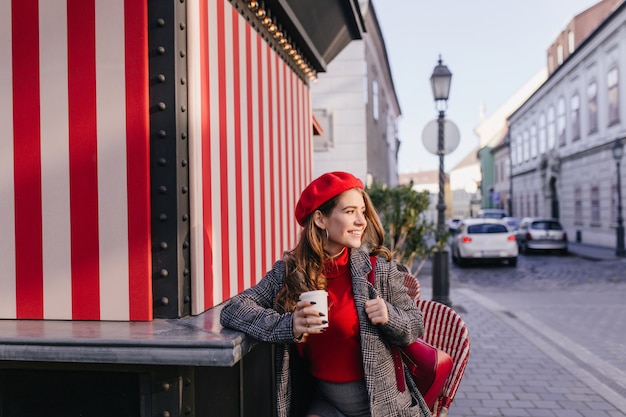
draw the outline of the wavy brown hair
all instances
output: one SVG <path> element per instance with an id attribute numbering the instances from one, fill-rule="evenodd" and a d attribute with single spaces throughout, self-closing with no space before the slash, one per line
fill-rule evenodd
<path id="1" fill-rule="evenodd" d="M 278 293 L 275 302 L 276 310 L 283 313 L 293 311 L 301 293 L 314 290 L 325 290 L 327 286 L 326 278 L 323 274 L 323 263 L 330 257 L 324 252 L 323 243 L 325 236 L 324 231 L 318 227 L 313 220 L 313 216 L 309 215 L 305 220 L 298 243 L 293 250 L 283 253 L 283 259 L 286 265 L 286 275 L 284 285 Z M 361 241 L 362 246 L 373 255 L 380 256 L 390 260 L 392 255 L 389 249 L 384 246 L 384 230 L 378 215 L 367 193 L 362 188 L 353 188 L 360 192 L 364 199 L 365 205 L 365 211 L 364 215 L 367 222 Z M 319 210 L 324 216 L 328 216 L 336 206 L 341 196 L 341 194 L 324 203 L 315 210 Z"/>

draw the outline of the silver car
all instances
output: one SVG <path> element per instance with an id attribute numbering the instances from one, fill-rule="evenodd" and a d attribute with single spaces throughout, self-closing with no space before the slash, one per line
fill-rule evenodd
<path id="1" fill-rule="evenodd" d="M 558 251 L 563 254 L 566 254 L 568 250 L 568 241 L 567 234 L 558 219 L 548 218 L 524 218 L 520 223 L 519 227 L 516 231 L 516 239 L 521 253 L 528 253 L 533 250 L 545 250 Z"/>

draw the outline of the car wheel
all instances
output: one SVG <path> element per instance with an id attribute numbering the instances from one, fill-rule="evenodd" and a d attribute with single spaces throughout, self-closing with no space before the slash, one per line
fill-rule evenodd
<path id="1" fill-rule="evenodd" d="M 512 267 L 516 267 L 517 265 L 517 257 L 511 257 L 513 258 L 509 258 L 508 263 L 509 266 Z"/>

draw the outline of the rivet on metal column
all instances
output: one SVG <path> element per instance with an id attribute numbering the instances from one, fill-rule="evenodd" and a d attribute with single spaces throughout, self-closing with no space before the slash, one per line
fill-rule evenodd
<path id="1" fill-rule="evenodd" d="M 184 1 L 174 2 L 167 0 L 149 0 L 148 5 L 148 31 L 150 88 L 151 176 L 152 251 L 153 309 L 155 318 L 179 318 L 190 314 L 190 275 L 184 272 L 189 270 L 189 194 L 188 140 L 186 142 L 188 124 L 187 115 L 187 90 L 185 85 L 175 81 L 187 78 L 186 41 L 186 9 Z M 168 192 L 168 190 L 180 190 L 177 192 Z"/>

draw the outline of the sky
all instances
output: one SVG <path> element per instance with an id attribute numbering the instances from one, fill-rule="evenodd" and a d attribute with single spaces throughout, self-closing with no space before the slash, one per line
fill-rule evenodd
<path id="1" fill-rule="evenodd" d="M 511 96 L 546 66 L 548 47 L 574 16 L 597 3 L 598 0 L 447 0 L 430 1 L 408 0 L 371 0 L 383 35 L 394 84 L 402 114 L 399 123 L 400 150 L 398 154 L 399 174 L 439 169 L 439 158 L 426 150 L 422 142 L 423 128 L 438 116 L 430 85 L 430 77 L 441 55 L 443 63 L 453 73 L 446 117 L 459 128 L 460 140 L 458 148 L 444 157 L 444 168 L 447 173 L 478 146 L 478 138 L 473 131 L 479 121 L 481 103 L 487 116 L 495 112 Z"/>

